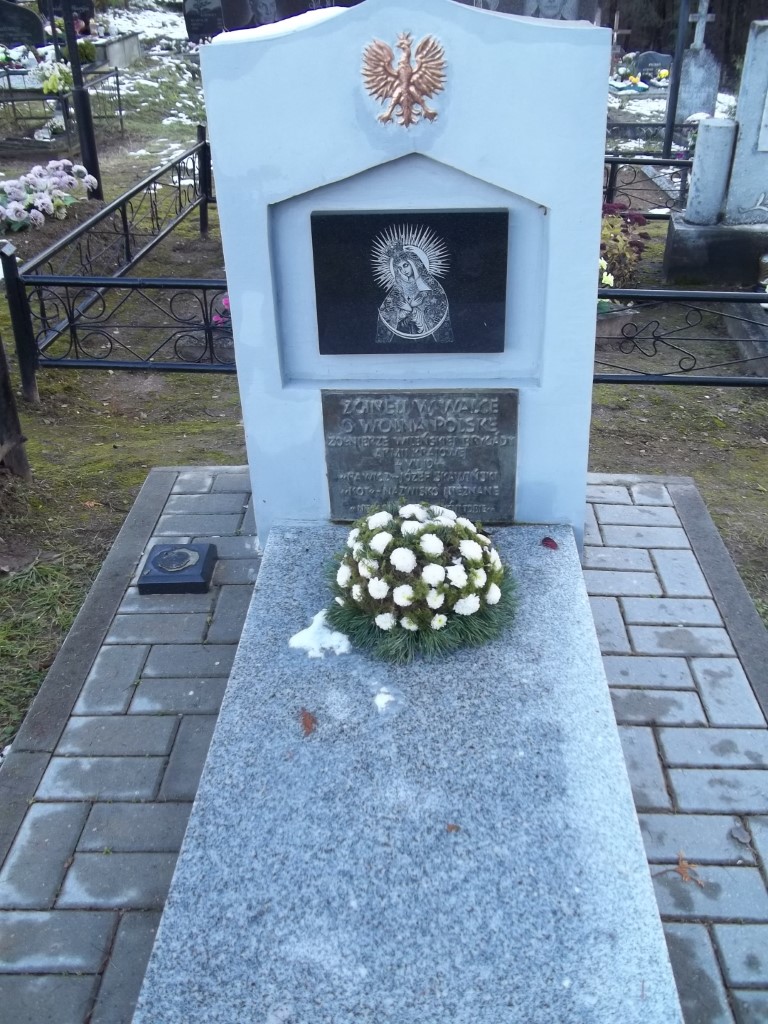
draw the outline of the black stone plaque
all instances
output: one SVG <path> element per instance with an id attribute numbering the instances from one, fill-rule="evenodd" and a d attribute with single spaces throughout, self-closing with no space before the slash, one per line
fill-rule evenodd
<path id="1" fill-rule="evenodd" d="M 652 51 L 648 51 L 638 55 L 635 59 L 633 65 L 634 72 L 644 81 L 657 77 L 661 70 L 670 70 L 672 63 L 672 56 Z"/>
<path id="2" fill-rule="evenodd" d="M 417 502 L 425 500 L 449 507 L 471 519 L 492 523 L 514 522 L 518 394 L 516 390 L 455 390 L 447 391 L 321 391 L 332 520 L 351 521 L 364 514 L 372 506 L 392 502 Z"/>
<path id="3" fill-rule="evenodd" d="M 480 210 L 469 212 L 312 213 L 311 220 L 319 343 L 321 354 L 354 354 L 466 352 L 503 352 L 506 303 L 508 212 Z"/>
<path id="4" fill-rule="evenodd" d="M 45 44 L 45 33 L 41 19 L 32 11 L 5 0 L 0 0 L 0 44 L 10 48 L 22 45 L 37 47 Z"/>
<path id="5" fill-rule="evenodd" d="M 188 38 L 192 43 L 199 43 L 208 40 L 221 33 L 224 29 L 224 17 L 220 0 L 184 0 L 183 11 Z"/>

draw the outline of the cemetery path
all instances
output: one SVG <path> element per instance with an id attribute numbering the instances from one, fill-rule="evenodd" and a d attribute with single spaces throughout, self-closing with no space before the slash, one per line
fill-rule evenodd
<path id="1" fill-rule="evenodd" d="M 7 1019 L 66 1024 L 121 1024 L 130 1022 L 259 565 L 248 474 L 241 466 L 152 470 L 0 772 L 0 996 Z M 768 1017 L 768 637 L 698 492 L 689 478 L 590 474 L 583 569 L 686 1022 L 748 1024 Z M 143 555 L 155 541 L 215 539 L 219 556 L 209 594 L 139 597 L 135 586 Z"/>

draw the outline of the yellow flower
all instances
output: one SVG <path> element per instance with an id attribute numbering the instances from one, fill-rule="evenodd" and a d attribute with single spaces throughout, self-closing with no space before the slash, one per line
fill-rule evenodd
<path id="1" fill-rule="evenodd" d="M 658 77 L 660 79 L 664 79 L 668 77 L 669 77 L 669 71 L 665 69 L 663 69 L 659 72 Z"/>

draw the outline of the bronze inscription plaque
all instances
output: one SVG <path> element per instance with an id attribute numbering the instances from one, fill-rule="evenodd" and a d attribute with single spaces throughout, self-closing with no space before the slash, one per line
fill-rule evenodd
<path id="1" fill-rule="evenodd" d="M 338 521 L 352 521 L 365 513 L 371 506 L 394 502 L 415 502 L 425 500 L 452 508 L 469 518 L 490 523 L 514 522 L 518 395 L 516 389 L 497 390 L 401 391 L 321 391 L 331 518 Z"/>

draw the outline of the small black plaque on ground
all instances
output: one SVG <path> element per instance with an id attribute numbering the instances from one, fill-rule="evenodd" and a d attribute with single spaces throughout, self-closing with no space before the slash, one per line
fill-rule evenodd
<path id="1" fill-rule="evenodd" d="M 482 390 L 434 391 L 322 391 L 322 400 L 331 518 L 338 521 L 353 521 L 373 506 L 393 502 L 428 501 L 450 507 L 469 518 L 490 523 L 514 522 L 518 399 L 518 390 Z"/>
<path id="2" fill-rule="evenodd" d="M 448 353 L 503 352 L 506 310 L 507 257 L 509 212 L 481 210 L 458 212 L 312 213 L 311 222 L 319 344 L 320 354 Z"/>
<path id="3" fill-rule="evenodd" d="M 217 555 L 216 547 L 212 544 L 176 544 L 154 544 L 147 558 L 138 583 L 137 589 L 140 594 L 185 593 L 204 593 L 208 591 Z"/>

